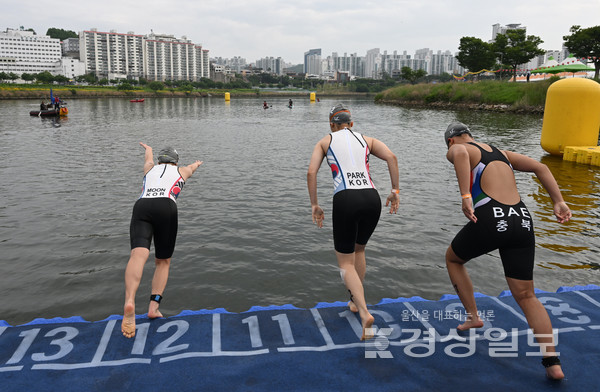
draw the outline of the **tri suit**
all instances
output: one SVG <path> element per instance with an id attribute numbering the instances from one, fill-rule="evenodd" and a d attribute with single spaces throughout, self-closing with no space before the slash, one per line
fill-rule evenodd
<path id="1" fill-rule="evenodd" d="M 130 237 L 131 249 L 138 247 L 150 248 L 152 238 L 154 238 L 155 254 L 156 259 L 170 259 L 174 251 L 178 226 L 178 218 L 176 200 L 185 182 L 181 175 L 177 166 L 169 164 L 158 164 L 148 171 L 144 177 L 142 194 L 135 204 L 133 210 L 130 227 Z"/>
<path id="2" fill-rule="evenodd" d="M 332 214 L 334 245 L 335 250 L 341 253 L 353 253 L 355 249 L 355 244 L 366 245 L 378 222 L 381 212 L 381 201 L 378 193 L 371 179 L 369 171 L 369 158 L 370 152 L 368 144 L 361 134 L 346 128 L 330 134 L 331 138 L 326 157 L 332 172 L 334 185 L 333 210 Z"/>
<path id="3" fill-rule="evenodd" d="M 481 187 L 481 179 L 487 165 L 494 161 L 501 161 L 512 167 L 510 163 L 503 153 L 494 146 L 489 146 L 492 150 L 490 153 L 475 143 L 469 142 L 481 151 L 481 159 L 471 172 L 471 182 L 470 191 L 472 196 L 475 215 L 478 223 L 469 222 L 460 230 L 451 243 L 452 250 L 460 259 L 467 261 L 498 248 L 506 277 L 522 280 L 533 280 L 533 274 L 535 246 L 535 239 L 532 219 L 528 210 L 522 201 L 514 205 L 508 205 L 501 203 L 487 195 Z"/>

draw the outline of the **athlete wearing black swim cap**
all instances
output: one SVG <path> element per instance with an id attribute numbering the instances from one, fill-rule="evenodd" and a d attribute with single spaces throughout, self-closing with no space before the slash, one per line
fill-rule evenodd
<path id="1" fill-rule="evenodd" d="M 203 162 L 197 161 L 185 167 L 178 167 L 179 155 L 175 149 L 168 147 L 159 152 L 158 165 L 154 164 L 152 148 L 144 143 L 139 143 L 145 150 L 143 192 L 134 205 L 130 227 L 131 254 L 125 272 L 125 298 L 124 313 L 121 330 L 124 336 L 130 338 L 135 335 L 135 296 L 141 280 L 144 266 L 149 256 L 152 239 L 154 243 L 156 263 L 148 312 L 148 318 L 163 317 L 158 308 L 167 282 L 171 259 L 175 246 L 178 224 L 178 217 L 176 201 L 186 180 L 195 172 Z"/>
<path id="2" fill-rule="evenodd" d="M 533 281 L 535 242 L 532 218 L 518 192 L 513 170 L 534 173 L 550 195 L 554 206 L 554 213 L 559 223 L 567 222 L 571 217 L 571 211 L 564 201 L 557 183 L 547 166 L 529 157 L 509 151 L 501 151 L 493 146 L 475 141 L 466 125 L 454 122 L 445 131 L 444 138 L 448 147 L 447 158 L 454 166 L 462 199 L 462 211 L 469 221 L 454 238 L 446 253 L 446 264 L 451 281 L 467 313 L 467 320 L 456 328 L 460 330 L 483 327 L 484 323 L 478 315 L 473 286 L 465 266 L 466 262 L 481 255 L 498 249 L 504 269 L 505 276 L 514 299 L 521 308 L 543 351 L 542 363 L 546 368 L 547 377 L 560 380 L 564 377 L 554 345 L 552 326 L 547 311 L 535 295 Z"/>

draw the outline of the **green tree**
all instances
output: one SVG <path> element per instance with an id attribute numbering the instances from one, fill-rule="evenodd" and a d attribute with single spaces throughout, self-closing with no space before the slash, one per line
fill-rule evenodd
<path id="1" fill-rule="evenodd" d="M 156 92 L 160 90 L 164 89 L 165 85 L 162 82 L 158 81 L 153 81 L 149 83 L 148 84 L 147 86 L 152 90 Z"/>
<path id="2" fill-rule="evenodd" d="M 0 72 L 0 82 L 2 82 L 6 80 L 8 80 L 8 74 L 5 72 Z"/>
<path id="3" fill-rule="evenodd" d="M 427 75 L 427 71 L 420 69 L 416 70 L 412 70 L 410 67 L 406 66 L 401 68 L 401 77 L 406 80 L 410 82 L 411 84 L 415 84 L 417 80 L 421 79 Z"/>
<path id="4" fill-rule="evenodd" d="M 57 28 L 49 28 L 46 33 L 46 35 L 50 36 L 52 38 L 60 39 L 61 41 L 66 39 L 69 38 L 78 38 L 78 34 L 75 32 L 70 30 L 66 30 Z"/>
<path id="5" fill-rule="evenodd" d="M 35 78 L 38 82 L 46 84 L 50 84 L 50 83 L 54 82 L 54 77 L 50 72 L 46 71 L 42 72 L 41 72 L 35 75 Z"/>
<path id="6" fill-rule="evenodd" d="M 582 58 L 586 57 L 591 58 L 595 68 L 594 78 L 598 80 L 600 73 L 600 26 L 596 26 L 584 29 L 577 25 L 575 25 L 570 28 L 571 35 L 563 36 L 565 46 L 566 46 L 571 53 L 578 57 Z"/>
<path id="7" fill-rule="evenodd" d="M 472 37 L 462 37 L 460 40 L 459 51 L 456 57 L 458 61 L 459 65 L 467 69 L 471 72 L 477 72 L 484 69 L 490 69 L 497 60 L 491 45 L 478 38 Z"/>
<path id="8" fill-rule="evenodd" d="M 19 75 L 17 75 L 17 74 L 13 72 L 9 72 L 8 75 L 8 79 L 12 81 L 13 82 L 18 79 L 19 79 Z"/>
<path id="9" fill-rule="evenodd" d="M 104 78 L 99 80 L 98 79 L 97 84 L 102 86 L 107 85 L 108 85 L 109 81 L 107 78 Z"/>
<path id="10" fill-rule="evenodd" d="M 31 82 L 36 79 L 34 74 L 26 73 L 22 73 L 20 77 L 21 77 L 21 79 L 27 82 Z"/>
<path id="11" fill-rule="evenodd" d="M 533 57 L 546 53 L 538 47 L 543 41 L 539 37 L 532 35 L 526 36 L 525 29 L 512 29 L 503 34 L 498 34 L 492 47 L 498 58 L 501 64 L 509 65 L 512 69 L 513 76 L 515 81 L 518 66 L 529 62 Z"/>

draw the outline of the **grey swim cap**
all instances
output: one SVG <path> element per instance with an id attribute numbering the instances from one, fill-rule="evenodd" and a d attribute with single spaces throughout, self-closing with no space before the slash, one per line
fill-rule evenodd
<path id="1" fill-rule="evenodd" d="M 349 110 L 342 104 L 338 104 L 330 110 L 329 117 L 329 122 L 338 124 L 349 123 L 351 122 L 351 114 Z"/>
<path id="2" fill-rule="evenodd" d="M 174 148 L 170 147 L 166 147 L 159 152 L 158 157 L 158 162 L 161 163 L 178 163 L 179 157 L 179 156 L 177 152 Z"/>
<path id="3" fill-rule="evenodd" d="M 447 146 L 449 146 L 449 139 L 450 139 L 455 136 L 458 136 L 465 133 L 469 135 L 470 136 L 472 136 L 468 127 L 464 124 L 460 122 L 454 122 L 450 124 L 445 132 L 444 137 L 445 143 L 446 141 Z"/>

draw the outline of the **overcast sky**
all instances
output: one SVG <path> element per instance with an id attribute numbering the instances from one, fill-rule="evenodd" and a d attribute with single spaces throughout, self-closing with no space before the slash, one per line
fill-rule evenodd
<path id="1" fill-rule="evenodd" d="M 0 29 L 21 27 L 32 28 L 39 34 L 45 34 L 48 28 L 55 27 L 78 32 L 95 28 L 101 31 L 132 32 L 143 35 L 153 32 L 187 38 L 209 50 L 210 57 L 227 57 L 240 56 L 250 63 L 267 56 L 282 57 L 284 61 L 298 64 L 303 62 L 303 54 L 310 49 L 321 48 L 324 59 L 333 52 L 365 55 L 367 50 L 375 48 L 391 53 L 395 50 L 413 55 L 420 48 L 456 52 L 461 37 L 470 36 L 487 41 L 491 39 L 492 25 L 498 23 L 502 25 L 517 23 L 527 27 L 527 34 L 539 36 L 544 42 L 540 47 L 549 50 L 561 50 L 563 36 L 568 34 L 571 25 L 580 25 L 584 28 L 600 25 L 600 0 L 567 1 L 551 0 L 499 0 L 495 1 L 435 0 L 381 0 L 377 1 L 355 0 L 340 1 L 292 0 L 283 1 L 271 0 L 142 0 L 60 1 L 2 0 Z"/>

